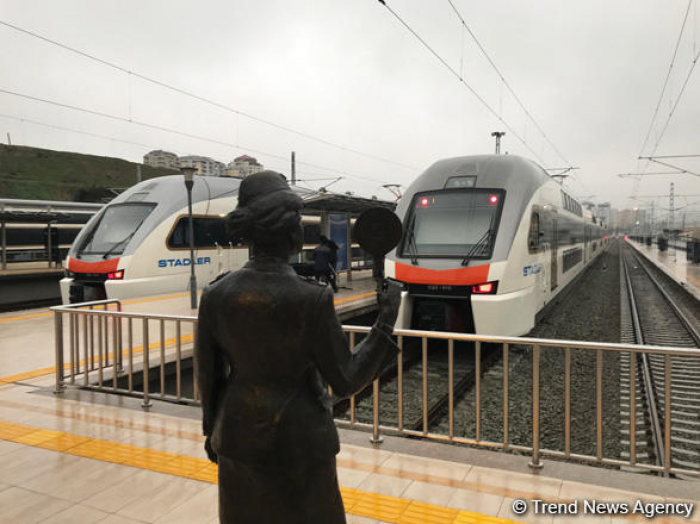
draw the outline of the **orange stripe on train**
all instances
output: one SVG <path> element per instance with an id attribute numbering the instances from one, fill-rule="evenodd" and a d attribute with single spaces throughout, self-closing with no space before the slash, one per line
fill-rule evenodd
<path id="1" fill-rule="evenodd" d="M 450 285 L 471 285 L 485 282 L 488 280 L 489 268 L 489 264 L 471 267 L 441 270 L 435 270 L 408 265 L 397 262 L 395 264 L 395 271 L 396 279 L 403 282 L 421 284 Z"/>
<path id="2" fill-rule="evenodd" d="M 88 262 L 72 259 L 74 258 L 68 258 L 68 270 L 79 273 L 109 273 L 117 270 L 120 259 L 118 258 L 95 262 Z"/>

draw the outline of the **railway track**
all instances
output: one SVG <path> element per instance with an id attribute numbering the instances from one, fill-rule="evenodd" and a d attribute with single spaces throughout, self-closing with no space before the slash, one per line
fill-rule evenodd
<path id="1" fill-rule="evenodd" d="M 418 340 L 406 340 L 403 352 L 403 365 L 400 374 L 396 366 L 388 370 L 380 379 L 380 421 L 416 431 L 432 429 L 449 414 L 450 389 L 449 372 L 450 365 L 447 345 L 444 341 L 430 340 L 423 344 Z M 474 357 L 475 351 L 472 344 L 463 344 L 454 346 L 452 365 L 453 371 L 453 405 L 475 385 L 477 370 L 480 376 L 492 365 L 495 360 L 491 352 L 482 348 L 480 364 L 476 367 Z M 334 406 L 335 416 L 364 423 L 372 423 L 372 389 L 371 385 L 355 396 L 353 403 L 336 402 Z M 350 405 L 354 405 L 354 417 L 349 413 Z M 428 373 L 423 373 L 424 364 Z"/>
<path id="2" fill-rule="evenodd" d="M 673 467 L 700 471 L 700 361 L 695 358 L 678 356 L 642 355 L 630 362 L 630 355 L 625 355 L 621 368 L 622 384 L 621 406 L 625 427 L 623 439 L 629 454 L 635 453 L 637 460 L 644 459 L 661 466 L 667 459 Z M 629 320 L 623 329 L 623 342 L 686 348 L 700 348 L 700 334 L 696 320 L 697 311 L 689 311 L 689 305 L 683 291 L 662 284 L 654 269 L 627 246 L 621 253 L 621 266 L 624 283 L 623 290 L 628 302 L 624 304 Z M 634 396 L 636 400 L 630 410 L 630 389 L 632 374 L 636 375 Z M 665 441 L 665 434 L 670 434 L 670 446 Z M 665 388 L 666 381 L 671 381 L 671 388 Z"/>

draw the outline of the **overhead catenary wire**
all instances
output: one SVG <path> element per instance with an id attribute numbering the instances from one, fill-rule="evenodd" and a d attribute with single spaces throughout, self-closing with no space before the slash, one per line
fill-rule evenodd
<path id="1" fill-rule="evenodd" d="M 200 140 L 206 142 L 263 155 L 282 160 L 287 161 L 288 157 L 252 148 L 245 146 L 208 137 L 136 120 L 76 106 L 9 90 L 0 87 L 0 93 L 2 93 L 21 98 L 84 113 L 103 118 L 126 123 L 159 131 L 173 134 L 192 139 Z M 382 184 L 387 182 L 385 181 L 371 178 L 341 170 L 308 162 L 300 161 L 296 163 L 328 172 L 332 172 L 357 179 Z"/>
<path id="2" fill-rule="evenodd" d="M 95 62 L 122 72 L 144 81 L 197 100 L 217 108 L 297 136 L 349 153 L 380 162 L 415 171 L 420 171 L 420 168 L 361 151 L 275 122 L 234 108 L 219 102 L 165 82 L 131 70 L 115 63 L 49 38 L 33 31 L 28 30 L 2 20 L 0 20 L 1 25 L 81 56 Z"/>
<path id="3" fill-rule="evenodd" d="M 535 119 L 511 86 L 475 34 L 453 2 L 453 0 L 447 0 L 464 29 L 468 32 L 472 39 L 498 76 L 506 88 L 531 122 L 532 122 L 545 140 L 562 160 L 569 166 L 573 165 L 561 152 L 549 138 L 537 121 Z"/>
<path id="4" fill-rule="evenodd" d="M 690 68 L 686 76 L 679 93 L 671 109 L 662 129 L 657 139 L 653 149 L 649 156 L 653 157 L 667 130 L 671 120 L 681 100 L 699 59 L 700 59 L 700 50 L 694 57 Z"/>
<path id="5" fill-rule="evenodd" d="M 694 0 L 689 0 L 678 37 L 676 42 L 671 60 L 662 89 L 647 132 L 638 156 L 642 156 L 651 134 L 663 100 L 664 95 L 666 91 L 675 62 L 682 37 L 693 1 Z"/>
<path id="6" fill-rule="evenodd" d="M 546 164 L 541 157 L 508 123 L 505 119 L 501 117 L 498 113 L 471 85 L 467 83 L 459 72 L 457 71 L 436 51 L 397 13 L 383 0 L 378 0 L 423 46 L 424 46 L 457 80 L 472 93 L 476 98 L 511 134 L 543 164 Z"/>

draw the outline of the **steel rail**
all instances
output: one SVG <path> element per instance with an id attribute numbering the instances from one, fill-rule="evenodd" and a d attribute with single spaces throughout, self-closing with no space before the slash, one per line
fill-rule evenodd
<path id="1" fill-rule="evenodd" d="M 482 361 L 480 366 L 475 365 L 462 379 L 451 387 L 448 387 L 448 391 L 431 405 L 427 412 L 427 418 L 428 428 L 439 422 L 446 414 L 449 414 L 449 406 L 460 400 L 472 385 L 476 385 L 477 370 L 481 376 L 497 361 L 500 355 L 496 349 L 492 348 L 486 355 Z M 409 425 L 409 428 L 415 431 L 419 431 L 423 428 L 424 420 L 424 416 L 422 413 L 417 420 Z"/>
<path id="2" fill-rule="evenodd" d="M 641 363 L 643 386 L 647 399 L 652 435 L 651 435 L 654 447 L 655 455 L 655 461 L 657 465 L 663 465 L 664 450 L 663 439 L 663 434 L 657 408 L 657 401 L 650 363 L 646 353 L 642 353 L 641 358 Z M 644 336 L 642 330 L 634 292 L 627 262 L 623 256 L 623 265 L 626 283 L 635 338 L 638 344 L 644 344 Z M 634 431 L 634 421 L 630 420 L 630 432 Z M 634 391 L 630 389 L 630 395 L 634 395 Z"/>
<path id="3" fill-rule="evenodd" d="M 683 312 L 678 304 L 663 287 L 659 281 L 651 272 L 644 261 L 639 256 L 636 252 L 632 252 L 632 255 L 645 272 L 649 278 L 654 284 L 656 288 L 664 298 L 676 316 L 694 341 L 695 345 L 700 348 L 700 332 L 694 327 L 689 319 Z"/>

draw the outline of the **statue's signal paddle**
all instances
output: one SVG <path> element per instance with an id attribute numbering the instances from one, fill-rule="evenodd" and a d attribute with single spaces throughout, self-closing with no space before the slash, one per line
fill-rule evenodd
<path id="1" fill-rule="evenodd" d="M 358 218 L 353 228 L 353 237 L 362 249 L 373 256 L 379 289 L 384 286 L 384 256 L 397 246 L 401 239 L 403 232 L 402 224 L 396 214 L 385 208 L 376 207 L 365 210 Z"/>

